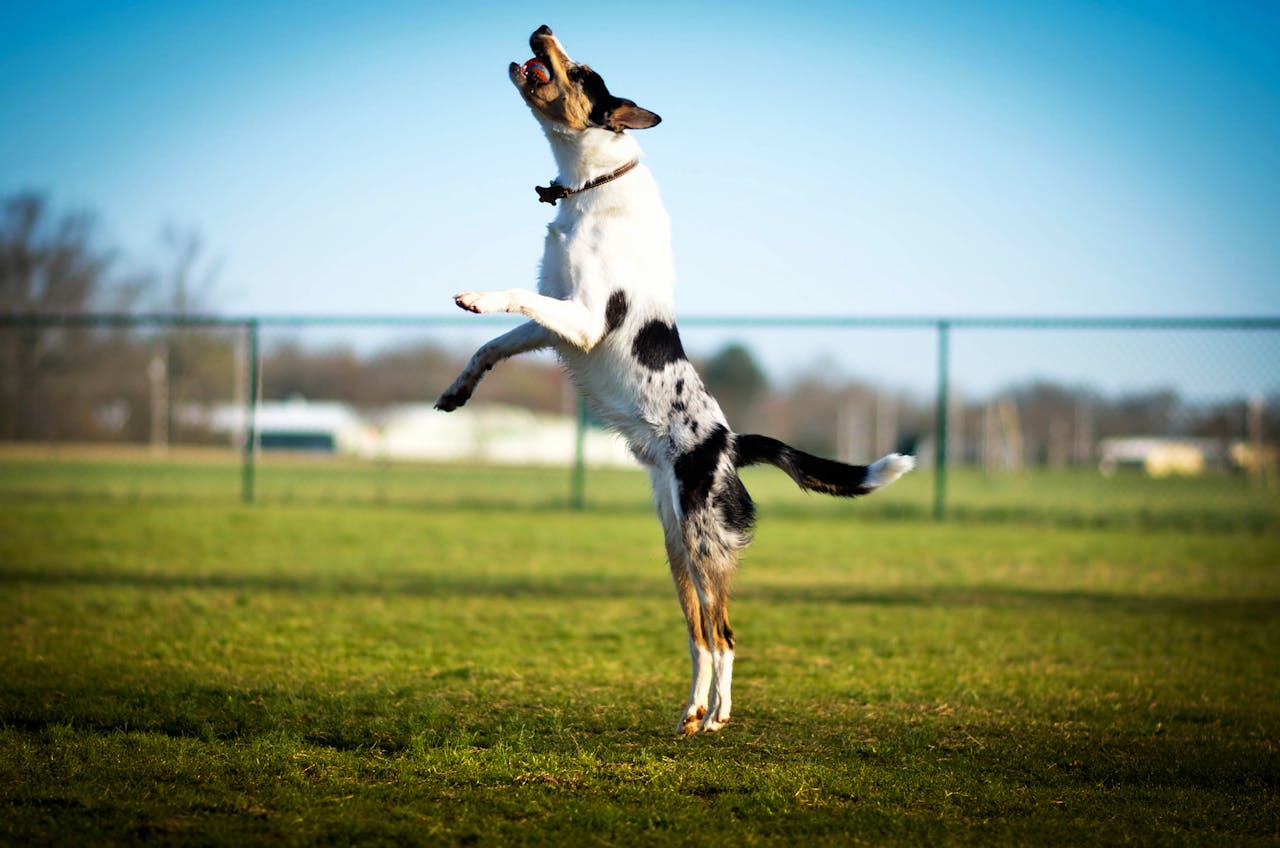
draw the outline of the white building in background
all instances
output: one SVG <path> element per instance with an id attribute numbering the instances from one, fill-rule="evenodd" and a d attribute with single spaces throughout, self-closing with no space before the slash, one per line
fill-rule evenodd
<path id="1" fill-rule="evenodd" d="M 376 452 L 368 458 L 420 461 L 459 461 L 500 464 L 537 465 L 569 465 L 575 460 L 577 422 L 566 416 L 537 413 L 518 407 L 495 405 L 469 406 L 448 414 L 441 413 L 428 404 L 397 407 L 382 417 Z M 583 445 L 586 465 L 632 467 L 638 465 L 621 440 L 613 434 L 596 428 L 587 428 Z"/>
<path id="2" fill-rule="evenodd" d="M 1103 439 L 1099 446 L 1100 456 L 1099 467 L 1103 474 L 1111 474 L 1121 467 L 1140 467 L 1151 477 L 1182 476 L 1195 476 L 1203 473 L 1211 460 L 1218 459 L 1222 451 L 1220 444 L 1211 440 L 1182 439 L 1166 437 L 1122 437 Z"/>
<path id="3" fill-rule="evenodd" d="M 466 462 L 518 465 L 568 465 L 574 462 L 577 443 L 577 423 L 571 417 L 534 412 L 518 407 L 491 405 L 470 406 L 447 415 L 426 404 L 394 407 L 369 420 L 344 402 L 296 400 L 259 403 L 254 421 L 261 449 L 330 453 L 387 461 Z M 636 467 L 636 462 L 619 437 L 597 428 L 587 428 L 583 442 L 584 460 L 590 466 Z M 226 405 L 199 414 L 188 410 L 189 419 L 227 437 L 233 445 L 243 443 L 246 409 L 237 405 Z"/>
<path id="4" fill-rule="evenodd" d="M 332 401 L 310 401 L 299 397 L 283 401 L 269 401 L 258 404 L 254 421 L 258 444 L 263 450 L 288 450 L 323 453 L 360 454 L 371 449 L 377 438 L 376 430 L 351 407 L 344 403 Z M 227 436 L 236 446 L 243 442 L 246 425 L 247 409 L 239 405 L 224 405 L 209 411 L 205 424 L 213 431 Z"/>

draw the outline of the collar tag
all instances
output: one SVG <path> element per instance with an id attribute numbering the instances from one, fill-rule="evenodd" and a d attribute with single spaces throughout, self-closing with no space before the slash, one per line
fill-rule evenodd
<path id="1" fill-rule="evenodd" d="M 578 189 L 570 189 L 553 180 L 549 186 L 534 186 L 541 203 L 548 203 L 555 206 L 557 201 L 566 197 L 598 187 L 614 180 L 624 175 L 638 165 L 638 160 L 632 160 L 610 173 L 591 180 Z"/>

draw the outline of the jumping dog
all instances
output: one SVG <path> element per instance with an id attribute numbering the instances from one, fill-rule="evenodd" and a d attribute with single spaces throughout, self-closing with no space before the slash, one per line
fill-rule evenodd
<path id="1" fill-rule="evenodd" d="M 552 347 L 597 415 L 622 436 L 649 474 L 676 591 L 687 622 L 692 668 L 691 694 L 676 726 L 679 734 L 718 731 L 729 721 L 735 640 L 727 612 L 730 582 L 740 553 L 749 542 L 756 511 L 737 469 L 764 462 L 785 471 L 802 489 L 846 497 L 867 494 L 890 483 L 915 466 L 913 457 L 892 453 L 867 466 L 854 466 L 812 456 L 767 436 L 734 433 L 685 354 L 675 321 L 669 221 L 651 172 L 639 161 L 640 149 L 629 131 L 657 126 L 660 116 L 610 92 L 600 74 L 572 60 L 549 27 L 542 26 L 529 38 L 534 59 L 510 65 L 508 75 L 548 139 L 560 175 L 549 185 L 536 188 L 540 200 L 557 207 L 547 231 L 537 293 L 524 289 L 460 293 L 454 299 L 459 307 L 477 313 L 519 313 L 530 320 L 480 347 L 461 374 L 436 402 L 436 408 L 452 412 L 466 403 L 487 371 L 509 356 Z"/>

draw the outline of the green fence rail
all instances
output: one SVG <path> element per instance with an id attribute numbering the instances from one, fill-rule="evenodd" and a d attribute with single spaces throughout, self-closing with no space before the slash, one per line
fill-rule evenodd
<path id="1" fill-rule="evenodd" d="M 1094 317 L 1087 316 L 1027 317 L 962 316 L 958 317 L 781 316 L 703 316 L 682 317 L 680 326 L 690 328 L 859 330 L 864 329 L 929 330 L 936 334 L 935 431 L 933 517 L 941 521 L 947 517 L 948 420 L 951 388 L 950 353 L 953 334 L 967 331 L 1038 330 L 1218 331 L 1271 332 L 1280 330 L 1280 316 L 1159 317 L 1153 316 Z M 254 502 L 257 445 L 256 408 L 260 392 L 261 340 L 263 329 L 312 328 L 353 328 L 419 330 L 448 327 L 465 328 L 511 324 L 510 316 L 380 315 L 277 315 L 241 316 L 205 314 L 117 313 L 23 314 L 0 314 L 0 328 L 37 329 L 55 327 L 78 328 L 217 328 L 244 332 L 248 361 L 245 375 L 246 423 L 242 452 L 241 498 L 247 503 Z M 580 510 L 586 503 L 585 466 L 582 449 L 588 420 L 585 404 L 578 400 L 576 457 L 570 478 L 570 503 Z"/>

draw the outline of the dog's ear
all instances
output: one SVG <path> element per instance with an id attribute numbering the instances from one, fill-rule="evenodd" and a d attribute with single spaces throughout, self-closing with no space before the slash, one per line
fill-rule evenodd
<path id="1" fill-rule="evenodd" d="M 632 129 L 636 130 L 650 128 L 660 123 L 661 119 L 658 115 L 637 105 L 633 102 L 626 100 L 620 100 L 616 106 L 608 112 L 606 119 L 606 127 L 616 132 L 621 132 L 626 129 Z"/>

